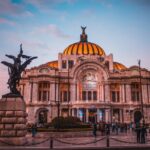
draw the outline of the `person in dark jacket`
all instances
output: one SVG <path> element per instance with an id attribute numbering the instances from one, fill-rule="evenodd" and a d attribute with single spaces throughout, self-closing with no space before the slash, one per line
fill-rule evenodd
<path id="1" fill-rule="evenodd" d="M 34 138 L 37 132 L 37 129 L 36 124 L 33 124 L 31 130 L 32 134 L 32 138 L 33 136 Z"/>
<path id="2" fill-rule="evenodd" d="M 140 123 L 138 121 L 136 124 L 136 129 L 137 139 L 137 143 L 141 143 L 141 130 Z"/>
<path id="3" fill-rule="evenodd" d="M 146 138 L 145 138 L 147 133 L 146 128 L 146 126 L 144 124 L 141 129 L 141 142 L 142 144 L 146 143 Z"/>
<path id="4" fill-rule="evenodd" d="M 93 125 L 93 136 L 96 137 L 97 135 L 97 124 L 95 122 Z"/>

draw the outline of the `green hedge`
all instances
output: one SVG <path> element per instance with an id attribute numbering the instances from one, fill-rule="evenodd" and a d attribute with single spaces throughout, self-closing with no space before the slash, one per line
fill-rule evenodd
<path id="1" fill-rule="evenodd" d="M 83 124 L 80 120 L 80 119 L 76 117 L 70 117 L 72 116 L 68 117 L 58 117 L 60 118 L 57 117 L 52 120 L 52 125 L 55 129 L 59 129 L 57 128 L 62 129 L 77 128 L 88 128 L 91 126 L 87 124 Z"/>

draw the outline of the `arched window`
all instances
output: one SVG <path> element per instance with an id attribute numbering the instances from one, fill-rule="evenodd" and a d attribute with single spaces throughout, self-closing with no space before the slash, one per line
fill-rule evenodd
<path id="1" fill-rule="evenodd" d="M 140 99 L 140 87 L 139 83 L 132 83 L 131 86 L 131 100 L 134 101 L 139 101 Z"/>
<path id="2" fill-rule="evenodd" d="M 47 82 L 43 81 L 45 82 L 40 82 L 38 86 L 38 100 L 41 101 L 49 101 L 50 93 L 50 84 L 51 83 Z"/>
<path id="3" fill-rule="evenodd" d="M 111 84 L 110 87 L 111 101 L 114 102 L 120 102 L 120 85 L 118 84 Z"/>
<path id="4" fill-rule="evenodd" d="M 87 72 L 83 75 L 82 80 L 82 86 L 81 84 L 82 90 L 81 88 L 82 92 L 82 96 L 81 96 L 83 101 L 89 100 L 87 101 L 95 100 L 96 102 L 97 98 L 97 75 L 95 73 L 91 72 Z"/>

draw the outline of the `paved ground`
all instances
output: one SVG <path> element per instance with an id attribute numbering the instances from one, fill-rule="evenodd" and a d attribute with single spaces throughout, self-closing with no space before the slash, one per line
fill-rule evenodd
<path id="1" fill-rule="evenodd" d="M 39 148 L 37 149 L 44 148 L 50 148 L 50 142 L 51 142 L 49 137 L 52 136 L 53 136 L 53 148 L 60 149 L 65 148 L 63 149 L 71 148 L 69 149 L 78 148 L 95 149 L 99 148 L 103 148 L 103 149 L 107 147 L 107 140 L 106 136 L 101 136 L 100 132 L 96 138 L 92 136 L 92 134 L 89 130 L 88 132 L 72 133 L 39 133 L 33 138 L 29 132 L 28 136 L 27 134 L 28 146 L 18 147 L 13 145 L 13 149 L 21 148 L 25 149 L 26 148 L 34 149 L 35 148 Z M 123 147 L 128 149 L 132 147 L 140 147 L 143 149 L 147 147 L 150 149 L 150 135 L 147 136 L 147 140 L 146 144 L 137 144 L 136 141 L 136 137 L 135 133 L 131 132 L 127 132 L 129 133 L 119 133 L 119 135 L 113 134 L 110 135 L 109 140 L 109 144 L 111 148 L 115 148 L 115 149 Z M 2 149 L 7 148 L 1 146 L 0 149 Z M 7 149 L 10 149 L 11 146 L 8 146 Z"/>

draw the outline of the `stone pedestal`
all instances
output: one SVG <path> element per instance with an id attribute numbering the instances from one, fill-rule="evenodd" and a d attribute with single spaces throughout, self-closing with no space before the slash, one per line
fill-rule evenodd
<path id="1" fill-rule="evenodd" d="M 25 103 L 22 97 L 3 97 L 0 101 L 0 140 L 6 142 L 4 143 L 9 143 L 13 145 L 22 145 L 26 143 L 26 139 L 25 137 L 27 132 L 26 127 L 26 119 L 27 115 L 26 112 L 26 108 Z M 0 143 L 1 145 L 1 141 Z"/>

